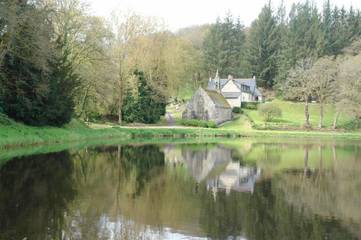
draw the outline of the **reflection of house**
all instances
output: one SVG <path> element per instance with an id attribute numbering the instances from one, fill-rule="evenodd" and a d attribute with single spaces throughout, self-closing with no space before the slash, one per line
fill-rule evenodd
<path id="1" fill-rule="evenodd" d="M 173 145 L 167 145 L 164 149 L 165 158 L 167 163 L 180 164 L 184 164 L 188 171 L 192 176 L 198 183 L 206 179 L 209 174 L 213 170 L 218 167 L 227 166 L 228 163 L 232 161 L 232 150 L 230 149 L 219 146 L 204 146 L 198 149 L 195 149 L 188 145 L 184 145 L 179 148 Z"/>
<path id="2" fill-rule="evenodd" d="M 208 190 L 215 192 L 222 190 L 226 191 L 228 193 L 232 190 L 240 192 L 253 192 L 256 181 L 259 179 L 261 171 L 258 168 L 241 166 L 238 162 L 232 162 L 232 150 L 220 146 L 202 147 L 199 149 L 195 149 L 190 146 L 184 145 L 180 148 L 170 145 L 169 145 L 164 148 L 165 158 L 168 163 L 181 164 L 185 165 L 189 172 L 198 183 L 205 181 Z"/>
<path id="3" fill-rule="evenodd" d="M 216 192 L 220 190 L 225 190 L 227 194 L 232 190 L 240 192 L 253 192 L 255 184 L 260 175 L 260 169 L 240 166 L 239 162 L 230 162 L 227 166 L 224 172 L 221 173 L 218 177 L 208 180 L 207 181 L 207 189 Z"/>
<path id="4" fill-rule="evenodd" d="M 192 175 L 196 182 L 200 182 L 206 179 L 210 172 L 218 166 L 226 165 L 228 163 L 232 160 L 232 150 L 225 148 L 217 146 L 217 147 L 201 149 L 202 150 L 194 150 L 182 149 L 182 155 L 185 163 L 189 171 Z"/>

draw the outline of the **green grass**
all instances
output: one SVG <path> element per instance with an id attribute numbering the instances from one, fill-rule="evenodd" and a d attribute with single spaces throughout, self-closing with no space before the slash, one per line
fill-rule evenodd
<path id="1" fill-rule="evenodd" d="M 240 134 L 233 131 L 220 131 L 216 129 L 196 128 L 160 128 L 153 126 L 135 128 L 137 127 L 116 127 L 93 129 L 78 121 L 74 120 L 69 124 L 61 128 L 51 127 L 32 127 L 17 123 L 1 115 L 0 124 L 0 148 L 16 147 L 21 146 L 48 144 L 61 144 L 71 142 L 78 142 L 87 140 L 106 139 L 116 138 L 121 139 L 144 138 L 165 138 L 169 137 L 176 138 L 183 138 L 188 137 L 197 138 L 210 137 L 231 136 L 235 136 Z"/>
<path id="2" fill-rule="evenodd" d="M 321 131 L 305 131 L 301 129 L 289 131 L 279 130 L 267 131 L 269 130 L 258 130 L 252 129 L 250 122 L 245 115 L 240 115 L 233 121 L 214 129 L 206 128 L 189 128 L 185 127 L 173 128 L 150 126 L 136 127 L 116 127 L 93 129 L 80 122 L 75 120 L 62 128 L 48 127 L 32 127 L 17 123 L 1 115 L 0 118 L 0 149 L 12 147 L 42 145 L 60 144 L 89 141 L 103 141 L 104 144 L 111 139 L 118 139 L 129 140 L 135 138 L 139 140 L 160 138 L 165 139 L 188 138 L 199 139 L 203 138 L 230 137 L 295 137 L 336 138 L 361 139 L 361 132 Z M 291 108 L 288 103 L 281 103 L 284 109 L 289 108 L 283 116 L 282 121 L 289 121 L 302 123 L 302 120 L 298 120 L 289 114 Z M 251 117 L 255 119 L 254 121 L 261 121 L 257 115 L 252 116 L 258 112 L 252 112 Z M 301 109 L 302 104 L 298 104 L 298 109 Z M 330 116 L 327 118 L 330 123 Z M 344 117 L 341 121 L 346 121 Z M 301 113 L 295 113 L 295 116 Z"/>
<path id="3" fill-rule="evenodd" d="M 102 129 L 96 130 L 88 128 L 86 125 L 74 120 L 69 124 L 62 128 L 50 127 L 32 127 L 24 125 L 20 123 L 16 123 L 12 121 L 10 124 L 0 124 L 0 147 L 31 145 L 50 143 L 61 143 L 75 141 L 79 141 L 87 139 L 96 138 L 106 138 L 119 137 L 126 138 L 131 136 L 123 131 L 118 131 L 111 129 Z"/>
<path id="4" fill-rule="evenodd" d="M 277 106 L 282 110 L 282 117 L 278 118 L 266 125 L 270 127 L 289 128 L 301 128 L 304 124 L 304 104 L 278 100 L 275 100 L 271 103 Z M 311 103 L 309 108 L 310 114 L 310 122 L 313 128 L 318 128 L 320 106 L 316 103 Z M 326 105 L 324 108 L 324 128 L 331 128 L 335 114 L 335 108 L 331 105 Z M 254 123 L 256 126 L 265 127 L 266 123 L 257 110 L 247 110 L 246 108 L 245 112 Z M 352 119 L 345 114 L 341 115 L 338 122 L 338 126 L 341 127 L 349 123 Z M 268 102 L 264 104 L 269 104 Z"/>
<path id="5" fill-rule="evenodd" d="M 229 122 L 226 123 L 221 126 L 220 125 L 220 129 L 227 130 L 229 130 L 241 132 L 248 132 L 253 131 L 252 127 L 249 121 L 245 115 L 244 114 L 241 114 L 234 117 L 236 118 L 233 121 Z"/>

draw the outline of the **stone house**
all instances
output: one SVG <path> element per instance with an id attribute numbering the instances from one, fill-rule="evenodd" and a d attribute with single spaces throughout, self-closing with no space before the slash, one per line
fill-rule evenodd
<path id="1" fill-rule="evenodd" d="M 232 119 L 232 108 L 223 96 L 216 90 L 204 89 L 200 87 L 195 93 L 189 102 L 187 103 L 186 108 L 182 115 L 182 119 L 196 119 L 208 121 L 214 121 L 217 125 Z"/>
<path id="2" fill-rule="evenodd" d="M 241 102 L 261 102 L 264 100 L 262 95 L 258 89 L 256 83 L 256 78 L 254 77 L 250 79 L 234 79 L 230 74 L 228 79 L 219 79 L 218 70 L 214 79 L 210 79 L 208 83 L 208 89 L 212 89 L 220 92 L 231 106 L 232 107 L 241 107 Z"/>

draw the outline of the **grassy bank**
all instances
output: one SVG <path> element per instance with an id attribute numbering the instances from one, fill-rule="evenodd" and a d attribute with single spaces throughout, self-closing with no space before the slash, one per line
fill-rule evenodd
<path id="1" fill-rule="evenodd" d="M 10 120 L 5 122 L 3 120 L 0 124 L 0 148 L 18 147 L 51 144 L 63 145 L 69 143 L 77 143 L 87 141 L 97 141 L 100 143 L 106 143 L 111 139 L 124 140 L 128 141 L 135 138 L 139 141 L 150 138 L 175 139 L 194 138 L 194 139 L 222 137 L 311 137 L 322 138 L 320 137 L 336 138 L 361 139 L 361 132 L 325 131 L 304 131 L 300 130 L 294 131 L 281 131 L 253 130 L 246 116 L 242 115 L 234 121 L 227 123 L 220 127 L 215 129 L 204 128 L 172 127 L 108 127 L 93 129 L 82 123 L 74 121 L 62 128 L 48 127 L 30 127 Z"/>
<path id="2" fill-rule="evenodd" d="M 32 127 L 23 125 L 23 124 L 12 122 L 10 124 L 0 125 L 0 146 L 3 147 L 24 146 L 27 145 L 36 145 L 50 143 L 63 143 L 67 142 L 80 141 L 88 139 L 121 137 L 119 138 L 128 138 L 131 136 L 122 131 L 113 131 L 112 129 L 108 129 L 94 130 L 89 128 L 85 125 L 76 121 L 74 121 L 67 125 L 62 128 L 48 127 Z"/>
<path id="3" fill-rule="evenodd" d="M 0 123 L 0 148 L 47 144 L 59 144 L 89 140 L 123 139 L 159 137 L 164 138 L 168 137 L 177 138 L 191 137 L 193 138 L 229 136 L 238 136 L 241 134 L 234 131 L 198 128 L 177 128 L 143 127 L 136 128 L 134 127 L 114 127 L 93 129 L 78 121 L 73 121 L 62 128 L 48 127 L 31 127 L 9 120 L 5 122 Z"/>
<path id="4" fill-rule="evenodd" d="M 245 112 L 256 127 L 260 128 L 277 129 L 301 129 L 304 124 L 304 103 L 284 101 L 276 99 L 277 100 L 272 101 L 272 105 L 277 106 L 282 112 L 282 116 L 273 120 L 267 123 L 257 110 L 253 110 L 245 109 Z M 310 117 L 310 123 L 312 127 L 317 128 L 319 123 L 320 105 L 317 103 L 310 103 L 309 107 Z M 330 105 L 324 105 L 324 128 L 331 128 L 332 126 L 335 115 L 335 110 L 334 106 Z M 338 121 L 338 128 L 347 128 L 350 123 L 352 123 L 352 118 L 351 118 L 345 114 L 340 114 Z"/>

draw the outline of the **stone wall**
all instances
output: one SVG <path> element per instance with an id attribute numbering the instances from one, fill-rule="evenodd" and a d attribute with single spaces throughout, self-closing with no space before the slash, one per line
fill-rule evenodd
<path id="1" fill-rule="evenodd" d="M 218 124 L 228 121 L 232 119 L 232 110 L 229 108 L 216 107 L 212 100 L 202 88 L 201 88 L 196 91 L 191 100 L 187 103 L 186 110 L 183 112 L 182 117 L 184 119 L 196 119 L 208 121 L 213 121 Z"/>
<path id="2" fill-rule="evenodd" d="M 232 119 L 232 109 L 220 108 L 216 108 L 214 119 L 216 119 L 212 121 L 215 121 L 217 125 L 223 123 Z"/>

